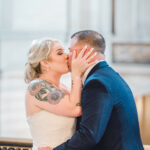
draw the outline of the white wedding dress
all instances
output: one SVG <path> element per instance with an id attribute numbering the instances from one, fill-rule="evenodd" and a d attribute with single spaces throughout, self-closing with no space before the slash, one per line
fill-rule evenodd
<path id="1" fill-rule="evenodd" d="M 28 117 L 27 116 L 27 121 L 29 125 L 31 133 L 33 140 L 33 150 L 37 150 L 39 148 L 37 147 L 42 147 L 49 146 L 53 148 L 61 144 L 71 138 L 75 131 L 76 123 L 76 118 L 72 117 L 67 117 L 54 114 L 44 110 L 43 110 Z"/>

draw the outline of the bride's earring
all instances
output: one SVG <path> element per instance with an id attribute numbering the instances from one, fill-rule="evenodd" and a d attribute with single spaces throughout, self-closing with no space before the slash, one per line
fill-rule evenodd
<path id="1" fill-rule="evenodd" d="M 49 70 L 49 68 L 47 66 L 46 69 L 47 73 Z"/>

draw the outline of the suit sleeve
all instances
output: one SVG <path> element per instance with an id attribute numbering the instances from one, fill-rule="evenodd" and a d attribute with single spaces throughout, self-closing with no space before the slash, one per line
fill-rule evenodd
<path id="1" fill-rule="evenodd" d="M 88 82 L 83 89 L 82 96 L 82 112 L 82 117 L 79 128 L 72 137 L 71 139 L 64 143 L 53 149 L 55 150 L 92 150 L 95 146 L 101 139 L 104 133 L 111 114 L 113 105 L 112 102 L 112 98 L 110 94 L 107 90 L 104 85 L 97 80 L 92 80 Z"/>

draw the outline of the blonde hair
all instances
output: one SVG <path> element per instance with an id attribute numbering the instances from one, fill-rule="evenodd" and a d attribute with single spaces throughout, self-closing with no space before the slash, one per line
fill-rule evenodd
<path id="1" fill-rule="evenodd" d="M 45 39 L 34 40 L 31 45 L 29 49 L 29 51 L 27 55 L 28 56 L 28 60 L 26 64 L 25 74 L 25 78 L 24 79 L 26 83 L 28 83 L 34 79 L 40 77 L 38 76 L 42 73 L 41 68 L 40 62 L 41 60 L 45 60 L 49 58 L 48 57 L 50 53 L 52 46 L 55 42 L 60 42 L 57 40 L 53 40 L 49 38 L 43 38 Z"/>

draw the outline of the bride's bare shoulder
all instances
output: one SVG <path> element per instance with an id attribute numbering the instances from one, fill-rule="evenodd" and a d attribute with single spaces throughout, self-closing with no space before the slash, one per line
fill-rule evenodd
<path id="1" fill-rule="evenodd" d="M 42 84 L 43 81 L 39 79 L 35 79 L 33 80 L 29 83 L 27 87 L 29 89 L 27 90 L 32 89 L 33 89 L 37 87 L 42 86 L 43 82 Z"/>
<path id="2" fill-rule="evenodd" d="M 33 95 L 43 87 L 46 87 L 47 86 L 45 82 L 44 81 L 44 80 L 39 79 L 35 79 L 33 80 L 28 84 L 27 89 L 27 94 L 31 93 L 29 94 L 32 95 Z"/>

